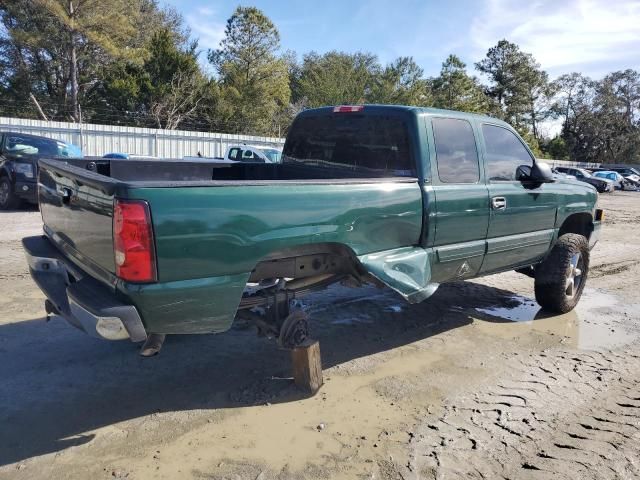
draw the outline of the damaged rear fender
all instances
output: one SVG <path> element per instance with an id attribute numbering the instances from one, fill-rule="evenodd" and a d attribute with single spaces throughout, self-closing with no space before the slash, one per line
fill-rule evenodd
<path id="1" fill-rule="evenodd" d="M 419 303 L 432 295 L 437 289 L 439 284 L 431 282 L 431 264 L 433 251 L 418 247 L 404 247 L 395 249 L 358 256 L 358 260 L 369 273 L 404 297 L 410 303 Z"/>

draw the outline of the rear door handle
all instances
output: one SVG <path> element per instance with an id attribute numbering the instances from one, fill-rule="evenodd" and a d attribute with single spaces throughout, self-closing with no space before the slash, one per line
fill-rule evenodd
<path id="1" fill-rule="evenodd" d="M 507 202 L 505 197 L 493 197 L 491 200 L 491 204 L 493 209 L 498 210 L 502 210 L 506 209 L 507 205 Z"/>

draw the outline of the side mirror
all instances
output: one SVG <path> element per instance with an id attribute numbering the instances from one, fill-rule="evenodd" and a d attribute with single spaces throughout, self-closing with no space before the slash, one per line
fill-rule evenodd
<path id="1" fill-rule="evenodd" d="M 521 166 L 517 167 L 516 174 L 516 180 L 522 182 L 531 180 L 531 167 L 527 165 L 519 165 Z"/>
<path id="2" fill-rule="evenodd" d="M 519 166 L 516 171 L 516 179 L 521 182 L 544 183 L 549 183 L 554 182 L 553 172 L 551 168 L 547 163 L 541 162 L 534 162 L 532 166 L 524 165 Z"/>

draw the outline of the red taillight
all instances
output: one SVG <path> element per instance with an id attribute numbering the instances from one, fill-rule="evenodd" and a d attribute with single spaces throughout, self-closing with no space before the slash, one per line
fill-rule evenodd
<path id="1" fill-rule="evenodd" d="M 335 113 L 341 113 L 358 112 L 362 111 L 364 109 L 364 105 L 343 105 L 339 106 L 335 106 L 332 111 Z"/>
<path id="2" fill-rule="evenodd" d="M 116 275 L 124 280 L 135 282 L 156 282 L 157 278 L 153 234 L 149 206 L 145 201 L 135 200 L 124 200 L 116 199 L 114 206 L 113 227 L 113 233 Z"/>

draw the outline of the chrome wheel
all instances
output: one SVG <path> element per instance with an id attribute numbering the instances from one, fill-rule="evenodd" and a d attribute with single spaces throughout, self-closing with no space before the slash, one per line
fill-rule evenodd
<path id="1" fill-rule="evenodd" d="M 576 253 L 571 258 L 565 283 L 565 295 L 571 299 L 580 289 L 583 278 L 584 262 L 580 253 Z"/>

